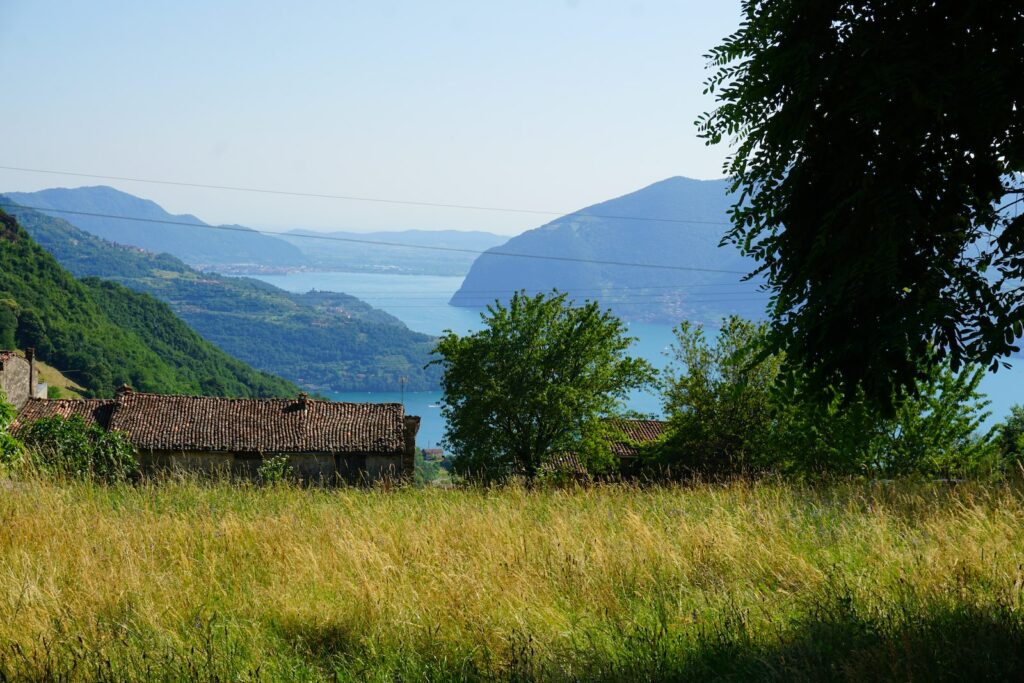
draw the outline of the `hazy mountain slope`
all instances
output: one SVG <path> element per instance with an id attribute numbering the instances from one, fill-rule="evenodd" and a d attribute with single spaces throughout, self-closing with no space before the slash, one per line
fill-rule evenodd
<path id="1" fill-rule="evenodd" d="M 239 231 L 216 230 L 192 225 L 177 225 L 74 214 L 50 213 L 92 234 L 120 244 L 131 245 L 159 253 L 166 252 L 198 267 L 231 266 L 302 266 L 308 261 L 297 248 L 284 240 L 243 229 Z M 28 193 L 6 193 L 9 198 L 20 205 L 173 222 L 206 224 L 193 215 L 172 215 L 155 203 L 106 186 L 72 188 L 56 188 Z"/>
<path id="2" fill-rule="evenodd" d="M 301 235 L 325 236 L 325 234 L 311 231 L 293 230 L 283 237 L 302 251 L 314 267 L 359 272 L 378 272 L 453 276 L 464 275 L 477 257 L 477 253 L 502 244 L 508 237 L 485 232 L 446 230 L 441 231 L 413 230 L 363 233 L 345 232 L 325 233 L 334 240 L 305 237 Z M 436 248 L 426 249 L 388 246 L 384 244 L 369 244 L 365 242 L 377 242 L 405 244 Z M 444 249 L 463 250 L 468 251 L 444 251 Z"/>
<path id="3" fill-rule="evenodd" d="M 713 320 L 732 311 L 749 317 L 762 315 L 767 296 L 756 291 L 756 286 L 740 280 L 754 265 L 731 247 L 718 247 L 727 225 L 727 210 L 730 204 L 725 180 L 701 181 L 678 177 L 668 179 L 627 195 L 595 205 L 519 235 L 492 251 L 594 260 L 691 267 L 701 270 L 685 271 L 509 257 L 485 253 L 475 261 L 459 291 L 452 297 L 452 305 L 477 307 L 522 288 L 532 292 L 557 288 L 581 299 L 596 298 L 626 319 L 675 323 L 683 319 Z M 633 220 L 636 216 L 663 220 Z"/>
<path id="4" fill-rule="evenodd" d="M 0 316 L 0 339 L 13 340 L 20 346 L 35 346 L 42 359 L 82 386 L 93 396 L 108 396 L 123 382 L 145 391 L 236 396 L 293 396 L 298 387 L 277 377 L 258 372 L 225 354 L 195 333 L 164 304 L 147 295 L 135 293 L 119 285 L 98 280 L 78 281 L 28 235 L 13 217 L 0 210 L 0 308 L 5 314 Z"/>
<path id="5" fill-rule="evenodd" d="M 175 258 L 110 243 L 83 232 L 68 222 L 26 209 L 10 209 L 39 243 L 79 277 L 101 276 L 166 301 L 181 318 L 217 347 L 255 367 L 281 375 L 312 389 L 342 391 L 398 390 L 400 377 L 406 377 L 410 391 L 436 389 L 440 374 L 436 367 L 424 370 L 433 342 L 430 336 L 410 331 L 400 320 L 347 294 L 319 292 L 292 294 L 258 280 L 198 272 Z"/>

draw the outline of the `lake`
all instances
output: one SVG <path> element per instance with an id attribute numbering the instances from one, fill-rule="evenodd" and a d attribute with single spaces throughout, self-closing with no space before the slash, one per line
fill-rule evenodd
<path id="1" fill-rule="evenodd" d="M 255 277 L 289 291 L 306 292 L 313 289 L 351 294 L 397 317 L 413 330 L 435 335 L 449 329 L 461 335 L 481 328 L 479 310 L 448 306 L 447 302 L 462 283 L 463 277 L 378 274 L 373 273 L 320 272 L 300 272 L 282 275 L 260 275 Z M 990 426 L 1004 417 L 1014 403 L 1024 403 L 1024 362 L 1017 362 L 1012 368 L 987 375 L 981 387 L 992 403 L 989 408 L 992 413 L 985 426 Z M 408 414 L 420 415 L 422 419 L 418 442 L 422 447 L 435 447 L 445 430 L 438 407 L 441 392 L 406 392 L 404 398 Z M 661 369 L 667 364 L 666 352 L 673 339 L 671 325 L 632 322 L 629 327 L 631 336 L 636 337 L 633 352 Z M 328 396 L 334 400 L 358 402 L 398 402 L 403 397 L 397 392 L 328 392 Z M 660 414 L 659 397 L 652 393 L 636 392 L 630 397 L 629 409 L 655 415 Z"/>

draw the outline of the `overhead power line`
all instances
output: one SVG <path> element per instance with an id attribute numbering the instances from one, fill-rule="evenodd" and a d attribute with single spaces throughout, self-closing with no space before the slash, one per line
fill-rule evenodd
<path id="1" fill-rule="evenodd" d="M 763 283 L 751 281 L 741 281 L 732 283 L 727 282 L 711 283 L 692 283 L 674 285 L 628 286 L 620 286 L 573 288 L 572 292 L 592 292 L 603 293 L 611 291 L 632 290 L 683 290 L 709 287 L 725 289 L 731 287 L 760 287 Z M 422 290 L 384 289 L 369 290 L 356 287 L 354 291 L 358 291 L 362 295 L 386 296 L 391 295 L 406 297 L 422 294 Z M 513 288 L 485 289 L 459 289 L 463 294 L 502 294 L 525 288 L 515 287 Z M 335 271 L 351 275 L 377 275 L 383 273 L 356 271 Z M 461 277 L 452 275 L 434 275 L 419 273 L 415 275 L 424 275 L 432 277 Z M 277 273 L 267 273 L 263 276 L 277 277 Z M 531 291 L 536 288 L 524 287 Z"/>
<path id="2" fill-rule="evenodd" d="M 6 203 L 0 203 L 0 207 L 15 209 L 22 208 L 48 213 L 55 213 L 178 226 L 268 235 L 374 245 L 436 251 L 498 256 L 565 262 L 678 271 L 729 274 L 746 276 L 749 271 L 743 271 L 662 264 L 648 264 L 633 262 L 576 258 L 572 257 L 531 254 L 523 254 L 490 250 L 485 251 L 452 247 L 433 246 L 339 237 L 335 235 L 289 234 L 273 231 L 259 230 L 237 226 L 213 225 L 202 223 L 127 216 Z"/>
<path id="3" fill-rule="evenodd" d="M 539 215 L 569 217 L 573 216 L 668 223 L 728 226 L 729 222 L 717 221 L 693 220 L 663 217 L 650 217 L 623 215 L 612 215 L 588 213 L 584 210 L 569 212 L 433 202 L 420 201 L 338 194 L 314 193 L 261 188 L 188 182 L 64 171 L 0 165 L 0 169 L 12 171 L 108 180 L 113 180 L 184 187 L 264 194 L 271 195 L 340 200 L 423 207 Z"/>

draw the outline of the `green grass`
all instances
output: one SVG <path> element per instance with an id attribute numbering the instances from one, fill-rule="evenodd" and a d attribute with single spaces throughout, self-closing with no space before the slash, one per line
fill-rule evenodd
<path id="1" fill-rule="evenodd" d="M 640 489 L 616 485 L 574 490 L 305 490 L 286 486 L 266 488 L 185 480 L 117 487 L 35 481 L 0 481 L 0 674 L 9 679 L 402 680 L 873 680 L 1012 679 L 1024 676 L 1024 490 L 1015 485 L 842 482 L 814 487 L 770 482 Z"/>

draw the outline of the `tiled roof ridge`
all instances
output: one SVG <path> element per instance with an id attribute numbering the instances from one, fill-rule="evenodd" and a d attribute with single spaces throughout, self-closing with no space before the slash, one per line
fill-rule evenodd
<path id="1" fill-rule="evenodd" d="M 402 449 L 404 408 L 400 403 L 361 403 L 311 399 L 307 397 L 250 399 L 162 394 L 122 391 L 110 422 L 110 428 L 128 433 L 137 446 L 158 449 L 230 450 L 256 452 L 384 452 Z"/>
<path id="2" fill-rule="evenodd" d="M 258 397 L 216 396 L 189 394 L 173 394 L 138 391 L 133 389 L 119 394 L 111 399 L 101 399 L 115 401 L 130 397 L 147 397 L 163 399 L 198 399 L 214 401 L 247 401 L 295 403 L 301 400 L 301 396 L 285 397 Z M 373 406 L 404 407 L 401 402 L 371 402 L 337 401 L 329 399 L 322 399 L 307 397 L 304 401 L 311 403 L 345 406 Z M 38 399 L 42 400 L 84 400 L 82 399 Z"/>

